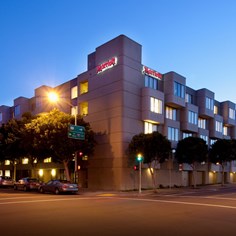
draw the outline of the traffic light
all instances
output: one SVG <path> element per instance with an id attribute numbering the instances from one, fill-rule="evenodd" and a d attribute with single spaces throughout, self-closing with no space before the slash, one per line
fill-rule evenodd
<path id="1" fill-rule="evenodd" d="M 143 161 L 143 157 L 141 153 L 138 153 L 136 157 L 136 159 L 138 162 L 142 162 Z"/>
<path id="2" fill-rule="evenodd" d="M 133 167 L 134 171 L 138 171 L 139 170 L 139 166 L 138 165 L 134 165 Z"/>

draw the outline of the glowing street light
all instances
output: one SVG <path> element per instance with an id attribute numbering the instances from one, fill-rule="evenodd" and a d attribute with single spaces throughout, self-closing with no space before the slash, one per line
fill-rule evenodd
<path id="1" fill-rule="evenodd" d="M 54 103 L 58 101 L 59 99 L 58 94 L 54 92 L 50 92 L 49 91 L 48 96 L 49 101 Z"/>

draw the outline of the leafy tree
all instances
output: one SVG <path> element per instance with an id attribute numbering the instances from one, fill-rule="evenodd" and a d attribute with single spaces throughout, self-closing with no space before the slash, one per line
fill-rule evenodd
<path id="1" fill-rule="evenodd" d="M 25 156 L 26 152 L 26 150 L 24 147 L 23 137 L 24 125 L 29 122 L 31 121 L 32 117 L 30 113 L 24 113 L 22 116 L 21 120 L 12 119 L 7 122 L 7 123 L 2 125 L 0 128 L 0 159 L 4 161 L 5 159 L 10 160 L 10 161 L 14 168 L 14 174 L 13 178 L 15 179 L 15 161 L 19 160 L 20 158 Z"/>
<path id="2" fill-rule="evenodd" d="M 55 109 L 50 112 L 41 114 L 35 119 L 34 119 L 29 123 L 25 125 L 26 130 L 25 139 L 31 139 L 32 147 L 30 150 L 29 154 L 39 159 L 51 157 L 53 161 L 63 163 L 66 172 L 66 176 L 67 180 L 70 180 L 69 165 L 70 161 L 74 158 L 74 154 L 78 151 L 82 152 L 87 155 L 92 154 L 94 150 L 95 141 L 94 138 L 94 134 L 90 127 L 89 123 L 87 123 L 81 118 L 77 118 L 77 124 L 85 127 L 85 140 L 80 140 L 68 138 L 68 125 L 74 122 L 74 117 L 68 114 L 63 113 L 56 109 Z"/>
<path id="3" fill-rule="evenodd" d="M 222 174 L 222 185 L 224 185 L 224 172 L 226 164 L 231 161 L 236 159 L 236 141 L 234 140 L 218 139 L 211 147 L 209 153 L 209 158 L 212 163 L 218 164 L 221 166 Z"/>
<path id="4" fill-rule="evenodd" d="M 193 175 L 192 174 L 194 187 L 196 187 L 196 180 L 195 176 L 196 168 L 196 163 L 206 162 L 207 158 L 208 148 L 206 142 L 202 139 L 198 137 L 188 137 L 184 139 L 183 139 L 178 142 L 175 154 L 175 157 L 180 164 L 186 163 L 190 165 L 192 167 Z"/>
<path id="5" fill-rule="evenodd" d="M 147 134 L 141 133 L 137 135 L 134 136 L 129 144 L 128 148 L 129 158 L 130 163 L 134 164 L 138 153 L 142 154 L 144 159 L 143 162 L 147 164 L 149 168 L 152 178 L 153 184 L 153 188 L 156 189 L 156 182 L 154 173 L 154 169 L 152 167 L 154 163 L 154 167 L 158 164 L 164 162 L 167 158 L 168 160 L 171 150 L 171 144 L 169 140 L 164 136 L 158 132 L 152 132 L 154 133 Z"/>

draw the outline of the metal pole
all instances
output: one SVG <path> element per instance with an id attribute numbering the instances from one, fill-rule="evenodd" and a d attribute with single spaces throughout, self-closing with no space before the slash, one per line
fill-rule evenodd
<path id="1" fill-rule="evenodd" d="M 76 179 L 77 175 L 77 164 L 78 166 L 77 161 L 78 163 L 77 156 L 77 150 L 75 153 L 74 159 L 75 159 L 74 174 L 74 181 L 76 184 L 77 181 L 77 177 Z M 75 123 L 74 121 L 76 127 L 77 125 L 77 107 L 75 106 L 73 107 L 74 109 Z"/>
<path id="2" fill-rule="evenodd" d="M 141 161 L 139 161 L 139 194 L 141 194 Z"/>

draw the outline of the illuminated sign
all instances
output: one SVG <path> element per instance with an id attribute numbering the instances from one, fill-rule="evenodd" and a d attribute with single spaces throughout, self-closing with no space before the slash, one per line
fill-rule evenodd
<path id="1" fill-rule="evenodd" d="M 97 74 L 98 74 L 116 65 L 117 63 L 117 57 L 114 57 L 109 60 L 97 66 Z"/>
<path id="2" fill-rule="evenodd" d="M 142 71 L 143 73 L 148 75 L 149 76 L 159 79 L 162 79 L 162 74 L 160 74 L 160 73 L 153 70 L 145 66 L 143 66 L 143 70 Z"/>

